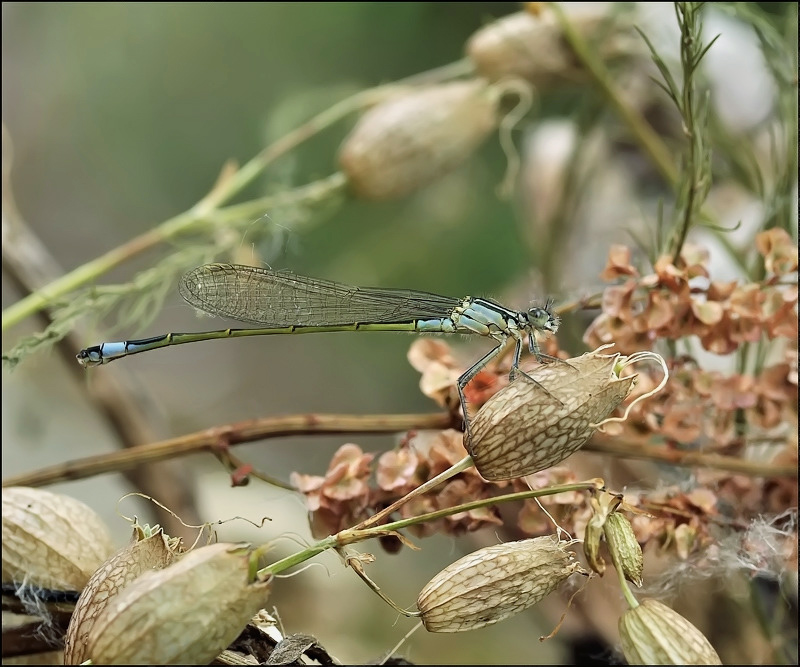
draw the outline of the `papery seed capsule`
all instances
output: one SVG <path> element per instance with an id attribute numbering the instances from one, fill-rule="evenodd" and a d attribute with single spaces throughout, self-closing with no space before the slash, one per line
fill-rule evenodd
<path id="1" fill-rule="evenodd" d="M 642 587 L 643 557 L 642 550 L 633 530 L 631 523 L 626 517 L 616 511 L 608 516 L 604 528 L 604 532 L 609 550 L 614 558 L 614 562 L 620 566 L 626 579 L 638 587 Z"/>
<path id="2" fill-rule="evenodd" d="M 380 104 L 365 113 L 343 144 L 339 156 L 340 166 L 349 178 L 351 189 L 359 198 L 382 200 L 405 196 L 429 184 L 452 170 L 467 159 L 496 127 L 498 93 L 482 79 L 447 83 L 415 91 Z"/>
<path id="3" fill-rule="evenodd" d="M 595 513 L 591 517 L 586 525 L 583 543 L 584 557 L 591 570 L 602 576 L 606 569 L 605 561 L 600 555 L 599 551 L 600 547 L 600 539 L 603 533 L 603 526 L 605 518 Z"/>
<path id="4" fill-rule="evenodd" d="M 605 491 L 595 490 L 589 498 L 592 513 L 586 525 L 583 543 L 584 553 L 587 563 L 592 570 L 602 576 L 606 568 L 605 562 L 599 553 L 600 543 L 608 516 L 616 510 L 623 500 L 623 496 Z"/>
<path id="5" fill-rule="evenodd" d="M 506 77 L 518 77 L 533 83 L 538 89 L 547 88 L 585 78 L 586 74 L 573 51 L 563 36 L 561 27 L 552 11 L 546 10 L 535 15 L 530 12 L 519 12 L 500 18 L 477 31 L 467 42 L 466 52 L 479 74 L 494 82 Z M 598 49 L 603 60 L 631 55 L 636 52 L 635 42 L 625 37 L 620 30 L 604 24 L 608 17 L 608 8 L 602 5 L 593 6 L 586 4 L 580 10 L 569 11 L 570 23 L 580 36 L 587 39 L 598 38 L 602 29 L 604 35 L 599 40 Z"/>
<path id="6" fill-rule="evenodd" d="M 529 607 L 541 600 L 554 590 L 573 573 L 583 571 L 573 552 L 567 549 L 568 544 L 549 535 L 531 539 L 494 545 L 480 549 L 452 563 L 437 574 L 420 592 L 417 603 L 423 623 L 429 632 L 457 632 L 471 630 L 496 623 Z"/>
<path id="7" fill-rule="evenodd" d="M 678 613 L 656 600 L 646 599 L 638 607 L 629 609 L 620 618 L 619 629 L 624 656 L 630 665 L 718 665 L 722 664 L 718 655 L 706 637 L 693 625 Z"/>
<path id="8" fill-rule="evenodd" d="M 97 620 L 88 637 L 86 655 L 96 664 L 207 664 L 233 641 L 252 617 L 267 601 L 271 581 L 251 581 L 251 552 L 241 545 L 219 543 L 190 551 L 173 564 L 162 570 L 145 572 L 113 599 Z"/>
<path id="9" fill-rule="evenodd" d="M 102 519 L 89 507 L 74 498 L 40 489 L 24 487 L 10 487 L 2 489 L 2 581 L 58 590 L 81 591 L 93 573 L 114 551 L 112 539 Z"/>
<path id="10" fill-rule="evenodd" d="M 465 445 L 481 475 L 490 482 L 511 479 L 540 471 L 557 464 L 581 448 L 596 430 L 595 424 L 606 418 L 628 396 L 636 376 L 617 377 L 613 369 L 619 355 L 604 355 L 589 353 L 578 357 L 537 367 L 527 376 L 522 373 L 485 403 L 470 424 L 470 437 Z"/>
<path id="11" fill-rule="evenodd" d="M 77 603 L 68 627 L 65 639 L 64 664 L 79 664 L 85 661 L 88 657 L 86 648 L 89 634 L 106 606 L 133 581 L 146 571 L 163 569 L 174 560 L 175 551 L 160 528 L 153 532 L 136 525 L 131 543 L 107 560 L 92 576 L 83 591 Z"/>

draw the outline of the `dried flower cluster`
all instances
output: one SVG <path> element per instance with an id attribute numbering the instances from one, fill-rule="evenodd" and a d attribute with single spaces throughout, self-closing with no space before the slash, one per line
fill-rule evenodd
<path id="1" fill-rule="evenodd" d="M 740 453 L 749 445 L 770 442 L 781 442 L 797 430 L 797 352 L 787 348 L 784 353 L 786 360 L 765 368 L 756 376 L 735 373 L 729 374 L 701 369 L 693 359 L 685 357 L 672 360 L 670 379 L 666 387 L 644 408 L 635 407 L 632 411 L 630 427 L 661 438 L 670 446 L 689 446 L 709 452 Z M 638 391 L 646 387 L 646 379 Z"/>
<path id="2" fill-rule="evenodd" d="M 452 466 L 467 455 L 460 432 L 449 430 L 433 434 L 413 434 L 395 449 L 381 454 L 373 466 L 375 455 L 363 452 L 356 444 L 345 444 L 334 454 L 325 477 L 293 473 L 292 482 L 306 497 L 307 505 L 312 515 L 312 533 L 318 537 L 324 537 L 356 524 Z M 504 486 L 488 483 L 472 468 L 455 477 L 435 492 L 413 500 L 401 508 L 400 515 L 404 517 L 415 516 L 465 502 L 497 495 Z M 413 527 L 411 531 L 420 536 L 442 532 L 458 534 L 492 524 L 503 524 L 495 508 L 483 508 L 450 516 L 440 520 Z"/>
<path id="3" fill-rule="evenodd" d="M 602 277 L 607 280 L 628 277 L 624 284 L 607 287 L 603 296 L 603 311 L 588 328 L 583 340 L 591 347 L 613 342 L 622 353 L 651 348 L 655 341 L 662 339 L 674 340 L 695 335 L 706 350 L 721 355 L 736 351 L 743 344 L 778 338 L 796 340 L 798 332 L 797 310 L 798 294 L 797 284 L 783 284 L 782 278 L 798 269 L 797 247 L 784 230 L 775 228 L 757 234 L 756 246 L 763 259 L 768 278 L 759 283 L 739 284 L 735 281 L 725 282 L 710 280 L 708 268 L 709 253 L 702 248 L 686 245 L 677 266 L 667 255 L 656 261 L 653 274 L 642 276 L 631 263 L 630 249 L 624 246 L 612 246 Z"/>

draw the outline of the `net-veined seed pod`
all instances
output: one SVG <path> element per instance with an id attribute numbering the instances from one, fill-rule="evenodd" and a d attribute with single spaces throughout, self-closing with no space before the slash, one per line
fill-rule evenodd
<path id="1" fill-rule="evenodd" d="M 151 530 L 137 525 L 130 543 L 111 557 L 92 575 L 77 602 L 66 633 L 64 653 L 64 665 L 79 664 L 88 659 L 87 650 L 88 636 L 101 614 L 111 601 L 144 572 L 163 569 L 173 562 L 176 555 L 175 548 L 164 534 L 162 529 Z"/>
<path id="2" fill-rule="evenodd" d="M 40 489 L 24 487 L 9 487 L 2 490 L 2 582 L 58 590 L 81 591 L 95 570 L 115 551 L 109 531 L 100 517 L 85 504 L 71 497 Z"/>
<path id="3" fill-rule="evenodd" d="M 559 23 L 551 10 L 545 8 L 536 15 L 526 11 L 510 14 L 484 26 L 471 36 L 466 47 L 467 56 L 473 62 L 478 73 L 493 82 L 508 77 L 519 77 L 533 84 L 539 89 L 550 88 L 567 83 L 586 79 L 586 73 L 563 35 Z M 609 6 L 585 4 L 569 11 L 569 19 L 572 26 L 581 37 L 597 44 L 598 51 L 604 60 L 629 56 L 639 52 L 634 41 L 626 36 L 609 15 Z M 629 33 L 630 21 L 625 21 Z"/>
<path id="4" fill-rule="evenodd" d="M 525 540 L 494 545 L 480 549 L 452 563 L 437 574 L 419 593 L 417 604 L 424 627 L 431 632 L 456 632 L 472 630 L 499 622 L 537 603 L 553 591 L 574 572 L 584 572 L 572 551 L 567 548 L 570 544 L 551 536 L 544 536 Z"/>
<path id="5" fill-rule="evenodd" d="M 617 511 L 607 517 L 604 528 L 604 532 L 607 543 L 615 563 L 620 567 L 626 579 L 638 587 L 642 587 L 643 559 L 643 553 L 629 520 Z"/>
<path id="6" fill-rule="evenodd" d="M 342 145 L 338 162 L 348 178 L 351 190 L 358 197 L 374 200 L 386 200 L 405 196 L 431 183 L 449 172 L 466 160 L 498 125 L 497 104 L 500 93 L 484 81 L 478 79 L 439 84 L 410 92 L 376 105 L 364 114 Z"/>
<path id="7" fill-rule="evenodd" d="M 628 609 L 619 619 L 619 630 L 623 653 L 628 663 L 632 665 L 718 665 L 722 664 L 718 655 L 708 640 L 693 624 L 676 612 L 662 603 L 652 599 L 645 599 L 637 607 Z"/>
<path id="8" fill-rule="evenodd" d="M 234 640 L 256 612 L 266 604 L 271 581 L 252 581 L 252 550 L 241 545 L 219 543 L 192 550 L 165 569 L 145 572 L 132 582 L 108 604 L 92 628 L 87 639 L 86 656 L 96 664 L 207 664 Z"/>
<path id="9" fill-rule="evenodd" d="M 556 361 L 537 367 L 528 375 L 521 373 L 484 404 L 470 424 L 469 436 L 465 445 L 481 475 L 489 481 L 507 480 L 535 473 L 557 464 L 581 448 L 597 429 L 597 424 L 610 415 L 630 393 L 636 376 L 618 377 L 614 367 L 620 355 L 602 355 L 594 352 L 562 361 Z"/>

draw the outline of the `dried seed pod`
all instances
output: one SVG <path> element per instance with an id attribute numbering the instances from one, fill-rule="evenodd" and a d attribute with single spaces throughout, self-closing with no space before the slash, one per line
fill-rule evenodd
<path id="1" fill-rule="evenodd" d="M 566 548 L 569 544 L 549 535 L 536 538 L 490 546 L 476 551 L 454 562 L 438 573 L 420 592 L 417 603 L 423 623 L 429 632 L 456 632 L 472 630 L 496 623 L 529 607 L 546 597 L 574 572 L 584 572 L 573 553 Z"/>
<path id="2" fill-rule="evenodd" d="M 103 611 L 112 600 L 145 571 L 162 569 L 174 561 L 175 551 L 161 528 L 152 531 L 137 525 L 130 543 L 104 563 L 92 576 L 83 591 L 76 605 L 65 637 L 64 664 L 80 664 L 88 658 L 87 647 L 88 636 Z"/>
<path id="3" fill-rule="evenodd" d="M 618 494 L 612 494 L 605 491 L 594 491 L 590 498 L 592 513 L 590 518 L 586 525 L 583 544 L 585 558 L 591 569 L 602 576 L 606 568 L 604 560 L 599 554 L 600 542 L 608 516 L 621 504 L 623 497 Z"/>
<path id="4" fill-rule="evenodd" d="M 614 512 L 607 517 L 604 528 L 604 533 L 615 564 L 621 568 L 626 579 L 638 587 L 642 587 L 643 555 L 641 547 L 635 535 L 630 521 L 620 513 Z"/>
<path id="5" fill-rule="evenodd" d="M 95 664 L 207 664 L 233 641 L 253 616 L 267 601 L 271 581 L 258 582 L 251 579 L 251 551 L 241 545 L 219 543 L 192 550 L 175 563 L 162 570 L 144 572 L 111 601 L 95 623 L 87 639 L 86 654 Z"/>
<path id="6" fill-rule="evenodd" d="M 636 376 L 618 377 L 613 370 L 619 355 L 603 355 L 588 352 L 582 356 L 537 367 L 528 375 L 522 373 L 485 403 L 470 424 L 470 437 L 465 445 L 481 475 L 490 482 L 511 479 L 540 471 L 557 464 L 581 448 L 596 430 L 595 424 L 606 418 L 629 394 Z"/>
<path id="7" fill-rule="evenodd" d="M 348 176 L 351 188 L 355 195 L 366 199 L 383 200 L 405 196 L 441 177 L 465 161 L 496 127 L 498 92 L 481 80 L 469 80 L 442 84 L 415 91 L 380 104 L 365 113 L 343 144 L 339 154 L 340 167 Z"/>
<path id="8" fill-rule="evenodd" d="M 2 491 L 2 581 L 58 590 L 81 590 L 94 572 L 115 550 L 107 527 L 96 513 L 82 502 L 68 496 L 34 488 L 22 487 L 8 487 Z"/>
<path id="9" fill-rule="evenodd" d="M 638 607 L 629 609 L 620 617 L 619 628 L 623 653 L 628 663 L 634 665 L 718 665 L 722 664 L 718 655 L 706 637 L 693 625 L 678 613 L 656 600 L 644 599 Z"/>
<path id="10" fill-rule="evenodd" d="M 532 83 L 540 89 L 586 78 L 585 72 L 562 34 L 561 28 L 552 11 L 546 10 L 534 15 L 529 12 L 519 12 L 500 18 L 477 31 L 467 42 L 466 52 L 479 74 L 492 81 L 497 81 L 506 77 L 519 77 Z M 608 21 L 608 7 L 586 4 L 569 12 L 571 24 L 580 36 L 598 43 L 598 51 L 604 60 L 632 55 L 638 51 L 633 40 L 626 38 L 619 28 L 609 30 L 610 25 L 604 27 L 603 23 Z M 603 39 L 597 39 L 599 31 Z"/>

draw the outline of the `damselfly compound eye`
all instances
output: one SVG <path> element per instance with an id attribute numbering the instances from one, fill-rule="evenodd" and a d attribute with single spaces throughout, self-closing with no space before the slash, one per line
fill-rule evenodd
<path id="1" fill-rule="evenodd" d="M 535 329 L 554 333 L 558 330 L 560 322 L 560 318 L 551 312 L 549 304 L 547 308 L 543 308 L 535 307 L 528 310 L 528 320 Z"/>

